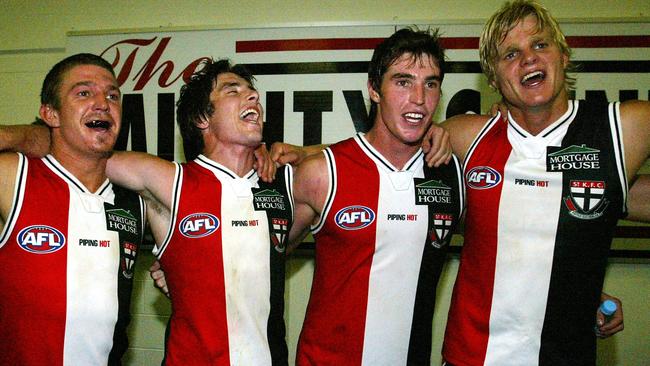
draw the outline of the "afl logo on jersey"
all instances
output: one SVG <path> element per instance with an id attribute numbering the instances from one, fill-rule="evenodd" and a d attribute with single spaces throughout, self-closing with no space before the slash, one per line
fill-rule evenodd
<path id="1" fill-rule="evenodd" d="M 187 216 L 180 222 L 179 227 L 181 234 L 189 238 L 198 238 L 208 236 L 217 230 L 220 224 L 219 219 L 214 215 L 207 213 L 195 213 Z"/>
<path id="2" fill-rule="evenodd" d="M 478 166 L 471 169 L 466 175 L 466 183 L 469 188 L 478 189 L 480 190 L 493 188 L 498 185 L 501 181 L 501 176 L 499 172 L 492 168 L 487 166 Z"/>
<path id="3" fill-rule="evenodd" d="M 335 218 L 336 225 L 345 230 L 356 230 L 364 228 L 371 224 L 375 219 L 375 213 L 370 208 L 363 206 L 347 206 L 336 213 Z"/>
<path id="4" fill-rule="evenodd" d="M 43 225 L 32 225 L 21 230 L 16 237 L 17 242 L 21 248 L 29 252 L 39 254 L 46 254 L 55 252 L 64 247 L 66 241 L 64 235 L 58 230 L 52 227 Z"/>

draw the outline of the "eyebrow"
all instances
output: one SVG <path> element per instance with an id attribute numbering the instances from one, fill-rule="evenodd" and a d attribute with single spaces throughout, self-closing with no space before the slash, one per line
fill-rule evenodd
<path id="1" fill-rule="evenodd" d="M 229 82 L 225 82 L 217 89 L 219 90 L 223 90 L 229 88 L 235 87 L 239 87 L 243 85 L 245 85 L 238 81 L 227 81 Z M 256 87 L 255 89 L 251 84 L 247 83 L 246 84 L 246 85 L 249 89 L 254 90 L 256 91 Z"/>
<path id="2" fill-rule="evenodd" d="M 397 79 L 401 79 L 403 78 L 412 80 L 416 78 L 412 75 L 407 73 L 397 73 L 391 76 L 391 80 Z M 439 81 L 441 80 L 440 76 L 436 75 L 433 75 L 428 77 L 424 80 L 429 81 L 435 81 L 433 80 Z"/>
<path id="3" fill-rule="evenodd" d="M 509 53 L 514 51 L 518 51 L 519 49 L 520 48 L 512 45 L 509 45 L 509 46 L 500 51 L 498 49 L 497 52 L 499 56 L 501 56 Z"/>
<path id="4" fill-rule="evenodd" d="M 225 82 L 221 85 L 219 89 L 223 89 L 228 88 L 241 86 L 241 83 L 237 81 L 232 81 L 230 82 Z"/>
<path id="5" fill-rule="evenodd" d="M 90 87 L 97 86 L 97 84 L 91 81 L 81 81 L 74 84 L 70 87 L 70 90 L 73 90 L 78 87 L 83 86 Z M 118 86 L 113 84 L 111 84 L 108 89 L 112 91 L 116 91 L 121 94 L 121 92 Z"/>

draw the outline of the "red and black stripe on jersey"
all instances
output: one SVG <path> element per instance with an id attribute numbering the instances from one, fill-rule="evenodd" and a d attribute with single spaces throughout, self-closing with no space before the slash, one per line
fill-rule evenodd
<path id="1" fill-rule="evenodd" d="M 576 146 L 586 146 L 598 150 L 600 169 L 569 169 L 563 171 L 562 207 L 557 232 L 544 325 L 541 336 L 540 365 L 594 365 L 596 360 L 596 338 L 593 331 L 596 310 L 599 304 L 608 256 L 617 221 L 625 216 L 626 206 L 627 185 L 622 155 L 622 137 L 612 139 L 612 134 L 617 135 L 621 129 L 617 103 L 603 104 L 580 102 L 580 109 L 563 140 L 560 149 Z M 583 195 L 595 195 L 590 200 L 600 205 L 595 207 L 587 205 L 581 209 L 576 203 L 571 208 L 572 182 L 592 182 L 607 185 L 602 195 L 590 191 L 588 183 Z M 579 210 L 584 212 L 580 218 Z"/>

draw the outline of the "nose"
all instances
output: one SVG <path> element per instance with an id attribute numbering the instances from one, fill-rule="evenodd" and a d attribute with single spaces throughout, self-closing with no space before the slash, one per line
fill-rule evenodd
<path id="1" fill-rule="evenodd" d="M 258 91 L 254 89 L 250 89 L 247 98 L 248 101 L 252 101 L 257 102 L 259 101 L 259 95 Z"/>
<path id="2" fill-rule="evenodd" d="M 94 98 L 94 109 L 104 111 L 108 111 L 109 109 L 109 100 L 108 102 L 109 95 L 108 95 L 104 93 L 97 93 Z"/>
<path id="3" fill-rule="evenodd" d="M 537 55 L 534 50 L 530 49 L 525 49 L 521 52 L 523 57 L 521 59 L 523 64 L 533 64 L 537 59 Z"/>
<path id="4" fill-rule="evenodd" d="M 411 102 L 420 105 L 424 104 L 425 86 L 423 85 L 415 85 L 411 91 L 410 96 Z"/>

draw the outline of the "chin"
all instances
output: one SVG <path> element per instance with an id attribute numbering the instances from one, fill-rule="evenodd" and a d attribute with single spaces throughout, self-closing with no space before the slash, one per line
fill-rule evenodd
<path id="1" fill-rule="evenodd" d="M 112 144 L 105 144 L 97 145 L 90 147 L 90 149 L 89 153 L 90 153 L 102 158 L 105 157 L 109 157 L 112 155 L 114 147 L 114 143 L 110 143 Z"/>

